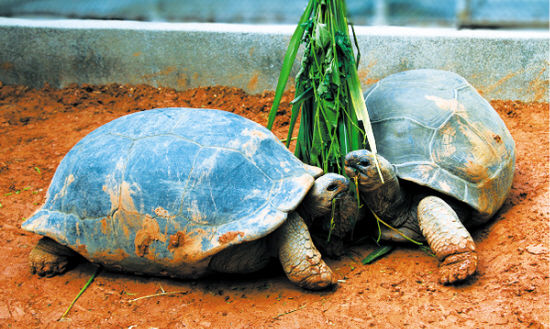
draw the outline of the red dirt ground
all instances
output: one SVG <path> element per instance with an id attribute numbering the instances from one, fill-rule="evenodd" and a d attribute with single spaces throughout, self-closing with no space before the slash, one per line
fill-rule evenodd
<path id="1" fill-rule="evenodd" d="M 473 233 L 480 257 L 478 273 L 474 278 L 459 286 L 443 286 L 437 283 L 437 260 L 412 246 L 400 246 L 394 252 L 371 265 L 361 265 L 360 260 L 376 247 L 370 244 L 351 247 L 350 256 L 328 262 L 344 281 L 331 291 L 309 292 L 293 286 L 278 269 L 247 277 L 221 277 L 192 281 L 184 281 L 119 274 L 102 271 L 77 302 L 65 320 L 57 321 L 96 268 L 92 264 L 83 263 L 64 275 L 52 278 L 40 278 L 30 274 L 26 258 L 39 237 L 20 229 L 20 223 L 40 206 L 58 163 L 69 149 L 90 131 L 111 120 L 131 112 L 158 107 L 176 106 L 216 108 L 233 111 L 265 125 L 273 94 L 249 95 L 238 89 L 215 87 L 194 89 L 183 92 L 146 86 L 73 86 L 60 90 L 47 87 L 38 90 L 0 84 L 0 265 L 0 328 L 332 328 L 549 328 L 549 115 L 547 103 L 525 103 L 510 101 L 491 102 L 511 130 L 517 145 L 517 167 L 512 191 L 503 208 L 492 222 Z M 278 118 L 276 132 L 279 137 L 285 136 L 285 119 Z M 281 111 L 287 115 L 290 96 L 286 96 Z M 139 299 L 163 291 L 171 294 Z"/>

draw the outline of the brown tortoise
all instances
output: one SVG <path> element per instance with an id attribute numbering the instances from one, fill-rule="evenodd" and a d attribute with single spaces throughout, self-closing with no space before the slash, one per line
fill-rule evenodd
<path id="1" fill-rule="evenodd" d="M 358 178 L 361 197 L 371 210 L 405 235 L 414 239 L 426 240 L 434 253 L 440 261 L 440 281 L 445 284 L 461 281 L 471 276 L 477 268 L 477 258 L 474 242 L 464 225 L 473 226 L 484 223 L 493 216 L 502 205 L 511 187 L 515 163 L 515 144 L 504 123 L 494 110 L 465 79 L 454 73 L 436 70 L 413 70 L 392 75 L 376 83 L 365 95 L 379 153 L 378 158 L 384 179 L 382 184 L 375 167 L 373 154 L 365 149 L 349 153 L 346 157 L 346 171 L 349 176 Z M 386 228 L 382 233 L 384 240 L 405 241 L 404 237 Z"/>

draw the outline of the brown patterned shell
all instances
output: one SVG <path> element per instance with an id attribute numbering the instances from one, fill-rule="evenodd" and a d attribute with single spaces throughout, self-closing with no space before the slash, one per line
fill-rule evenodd
<path id="1" fill-rule="evenodd" d="M 372 123 L 378 151 L 395 166 L 399 178 L 428 187 L 467 203 L 485 217 L 492 216 L 502 205 L 511 187 L 515 164 L 515 144 L 503 121 L 487 101 L 463 78 L 452 72 L 425 69 L 401 72 L 381 80 L 370 88 L 365 95 L 365 99 Z"/>

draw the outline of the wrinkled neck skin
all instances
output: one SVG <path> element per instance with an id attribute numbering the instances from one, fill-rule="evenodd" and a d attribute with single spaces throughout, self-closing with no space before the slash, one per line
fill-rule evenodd
<path id="1" fill-rule="evenodd" d="M 395 177 L 395 181 L 392 180 L 390 186 L 383 186 L 377 190 L 367 194 L 363 194 L 364 200 L 378 216 L 393 227 L 400 230 L 409 237 L 418 241 L 425 241 L 424 237 L 421 232 L 418 222 L 418 205 L 421 200 L 428 196 L 436 196 L 441 198 L 446 201 L 457 214 L 460 220 L 464 223 L 472 216 L 472 212 L 470 208 L 453 199 L 427 188 L 405 181 L 400 181 Z M 382 228 L 383 239 L 401 242 L 405 242 L 405 240 L 394 232 L 388 229 Z M 389 199 L 384 203 L 385 196 Z M 373 209 L 378 206 L 377 210 Z M 387 207 L 384 209 L 380 208 Z"/>
<path id="2" fill-rule="evenodd" d="M 419 227 L 417 216 L 417 206 L 421 197 L 416 195 L 411 194 L 401 187 L 398 179 L 395 175 L 392 177 L 387 177 L 384 184 L 368 192 L 360 189 L 362 198 L 370 210 L 374 212 L 379 218 L 408 237 L 418 241 L 423 241 L 424 239 Z M 399 234 L 380 223 L 382 239 L 397 242 L 406 242 L 406 239 Z"/>
<path id="3" fill-rule="evenodd" d="M 407 221 L 412 214 L 410 210 L 411 204 L 409 199 L 406 194 L 401 188 L 399 181 L 395 174 L 389 177 L 385 177 L 385 183 L 376 188 L 372 189 L 365 187 L 359 186 L 361 198 L 374 213 L 387 223 L 397 228 Z"/>
<path id="4" fill-rule="evenodd" d="M 320 196 L 313 197 L 309 192 L 296 210 L 300 216 L 304 219 L 305 223 L 309 226 L 318 218 L 329 214 L 331 210 L 332 199 L 324 199 L 320 202 L 318 201 Z"/>

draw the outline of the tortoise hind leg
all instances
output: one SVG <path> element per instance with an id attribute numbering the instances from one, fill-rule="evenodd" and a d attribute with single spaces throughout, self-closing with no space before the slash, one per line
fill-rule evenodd
<path id="1" fill-rule="evenodd" d="M 336 277 L 328 265 L 323 261 L 319 252 L 312 242 L 308 229 L 304 221 L 295 211 L 288 215 L 287 221 L 274 233 L 275 244 L 278 251 L 279 259 L 288 278 L 294 283 L 306 289 L 317 290 L 326 288 L 336 283 Z"/>
<path id="2" fill-rule="evenodd" d="M 477 265 L 477 255 L 475 249 L 475 244 L 472 238 L 458 217 L 455 211 L 443 200 L 437 197 L 429 196 L 420 201 L 418 208 L 418 220 L 420 228 L 430 247 L 440 261 L 440 282 L 444 284 L 450 284 L 467 279 L 476 271 Z"/>
<path id="3" fill-rule="evenodd" d="M 61 245 L 49 238 L 43 237 L 33 249 L 30 253 L 29 258 L 30 269 L 32 274 L 36 274 L 40 276 L 51 277 L 65 272 L 70 267 L 71 263 L 76 257 L 76 253 L 67 247 Z"/>

